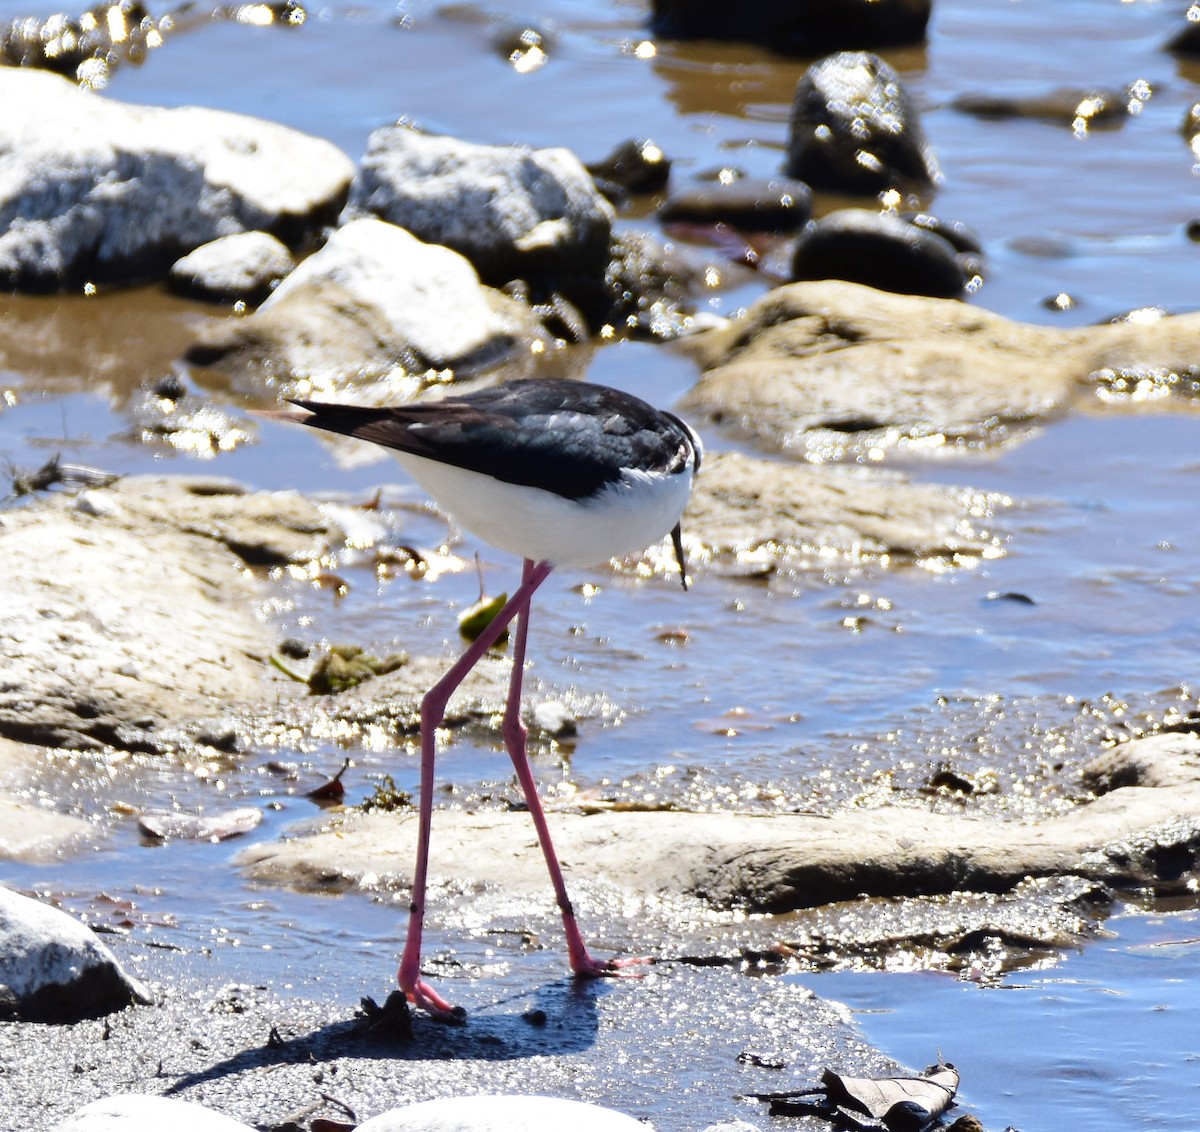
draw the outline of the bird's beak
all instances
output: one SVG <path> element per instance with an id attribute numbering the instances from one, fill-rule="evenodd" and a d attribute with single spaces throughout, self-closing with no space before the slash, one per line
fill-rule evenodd
<path id="1" fill-rule="evenodd" d="M 688 589 L 688 580 L 686 572 L 685 559 L 681 536 L 681 524 L 677 523 L 671 533 L 673 545 L 679 567 L 682 586 L 685 591 Z"/>

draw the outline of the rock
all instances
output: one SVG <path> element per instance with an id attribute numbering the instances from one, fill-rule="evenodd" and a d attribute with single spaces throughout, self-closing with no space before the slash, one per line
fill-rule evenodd
<path id="1" fill-rule="evenodd" d="M 1063 330 L 1020 324 L 955 301 L 888 294 L 849 283 L 796 283 L 770 292 L 727 326 L 684 340 L 706 372 L 681 404 L 685 414 L 725 426 L 745 441 L 794 458 L 873 459 L 900 445 L 911 453 L 943 451 L 948 444 L 963 451 L 979 451 L 1023 437 L 1036 422 L 1048 420 L 1088 394 L 1111 409 L 1126 403 L 1132 408 L 1154 388 L 1167 397 L 1177 388 L 1179 410 L 1192 408 L 1186 378 L 1200 349 L 1200 314 Z"/>
<path id="2" fill-rule="evenodd" d="M 613 242 L 613 254 L 605 278 L 608 305 L 605 315 L 611 326 L 629 335 L 668 342 L 692 331 L 698 302 L 698 294 L 714 276 L 721 278 L 738 271 L 727 264 L 718 269 L 711 261 L 679 245 L 666 245 L 648 233 L 631 230 L 621 233 Z"/>
<path id="3" fill-rule="evenodd" d="M 940 235 L 891 215 L 860 209 L 843 209 L 828 214 L 807 227 L 798 239 L 792 259 L 792 278 L 796 280 L 842 279 L 893 292 L 947 298 L 962 297 L 966 280 L 954 247 Z"/>
<path id="4" fill-rule="evenodd" d="M 511 65 L 519 74 L 527 74 L 538 69 L 548 61 L 551 53 L 557 46 L 557 33 L 553 25 L 546 22 L 539 24 L 518 22 L 506 22 L 494 32 L 491 38 L 492 45 L 497 54 Z"/>
<path id="5" fill-rule="evenodd" d="M 248 833 L 262 823 L 262 811 L 254 807 L 242 807 L 210 814 L 188 814 L 171 811 L 145 813 L 139 817 L 138 826 L 143 835 L 156 840 L 178 839 L 187 840 L 204 840 L 215 842 Z"/>
<path id="6" fill-rule="evenodd" d="M 95 838 L 96 831 L 89 823 L 79 818 L 59 813 L 20 799 L 5 797 L 0 791 L 0 860 L 48 861 L 65 854 L 75 846 Z M 0 738 L 0 744 L 8 742 Z"/>
<path id="7" fill-rule="evenodd" d="M 578 722 L 572 709 L 561 700 L 542 700 L 533 704 L 528 711 L 529 721 L 533 729 L 555 738 L 567 738 L 575 736 L 578 730 Z"/>
<path id="8" fill-rule="evenodd" d="M 994 977 L 1017 964 L 1027 964 L 1030 952 L 1047 952 L 1076 947 L 1097 934 L 1100 918 L 1112 905 L 1112 895 L 1100 884 L 1069 875 L 1025 879 L 1003 892 L 979 891 L 844 901 L 794 913 L 785 938 L 790 957 L 807 967 L 870 966 L 884 969 L 898 961 L 903 967 L 970 972 L 973 978 Z"/>
<path id="9" fill-rule="evenodd" d="M 55 1127 L 54 1132 L 155 1132 L 168 1128 L 173 1132 L 252 1132 L 252 1127 L 198 1104 L 167 1097 L 138 1094 L 117 1094 L 87 1104 Z"/>
<path id="10" fill-rule="evenodd" d="M 369 743 L 383 734 L 395 739 L 418 733 L 422 698 L 453 662 L 445 656 L 413 656 L 404 666 L 333 696 L 305 696 L 257 706 L 244 714 L 257 733 L 285 735 L 302 732 L 318 739 L 340 736 L 339 743 L 355 739 Z M 506 656 L 487 655 L 478 663 L 449 702 L 443 725 L 446 729 L 463 730 L 491 738 L 498 733 L 508 691 L 511 664 Z M 581 696 L 562 695 L 566 709 L 576 720 L 594 714 L 596 708 Z"/>
<path id="11" fill-rule="evenodd" d="M 399 125 L 376 130 L 371 137 L 351 194 L 350 213 L 374 215 L 409 230 L 421 240 L 450 247 L 471 261 L 484 281 L 497 286 L 515 278 L 553 281 L 552 288 L 571 296 L 577 276 L 593 285 L 604 274 L 614 213 L 577 157 L 568 150 L 478 145 L 448 137 L 427 135 Z"/>
<path id="12" fill-rule="evenodd" d="M 261 586 L 244 568 L 247 562 L 298 562 L 328 550 L 335 533 L 316 506 L 291 493 L 250 494 L 223 481 L 131 477 L 106 488 L 92 489 L 76 497 L 56 496 L 36 506 L 0 515 L 0 554 L 7 565 L 6 583 L 0 590 L 0 645 L 6 658 L 6 678 L 0 689 L 0 733 L 16 740 L 79 749 L 112 746 L 129 750 L 159 751 L 186 723 L 229 712 L 239 702 L 261 700 L 280 687 L 267 663 L 273 636 L 257 615 Z"/>
<path id="13" fill-rule="evenodd" d="M 0 288 L 51 291 L 91 282 L 121 285 L 160 278 L 180 256 L 220 236 L 255 230 L 269 231 L 291 244 L 302 244 L 339 213 L 353 175 L 349 160 L 332 144 L 277 125 L 240 115 L 192 107 L 165 109 L 125 105 L 78 88 L 69 81 L 46 72 L 0 67 L 0 152 L 5 153 L 5 174 L 0 186 Z"/>
<path id="14" fill-rule="evenodd" d="M 1063 814 L 1028 823 L 957 814 L 931 814 L 905 805 L 818 815 L 604 811 L 587 815 L 560 811 L 552 815 L 555 844 L 563 860 L 587 863 L 585 892 L 655 895 L 689 894 L 717 907 L 778 913 L 863 897 L 925 896 L 963 891 L 1004 892 L 1031 878 L 1076 876 L 1107 887 L 1144 886 L 1159 892 L 1183 891 L 1200 870 L 1200 773 L 1162 788 L 1119 788 Z M 358 884 L 366 877 L 383 886 L 406 892 L 416 837 L 416 816 L 411 813 L 335 814 L 320 833 L 247 848 L 238 859 L 255 880 L 329 888 Z M 445 882 L 449 891 L 474 892 L 481 886 L 524 898 L 545 899 L 549 889 L 541 856 L 528 850 L 530 827 L 527 813 L 437 811 L 429 876 Z M 1177 748 L 1194 761 L 1200 753 L 1200 736 L 1180 735 Z M 1139 740 L 1120 747 L 1127 759 L 1138 758 Z"/>
<path id="15" fill-rule="evenodd" d="M 792 103 L 787 148 L 786 173 L 817 188 L 857 194 L 873 194 L 889 188 L 929 188 L 942 180 L 937 160 L 926 139 L 916 111 L 895 71 L 879 57 L 862 51 L 836 53 L 813 64 L 800 79 Z"/>
<path id="16" fill-rule="evenodd" d="M 1129 115 L 1131 104 L 1137 101 L 1131 92 L 1111 89 L 1061 87 L 1041 94 L 1031 95 L 996 94 L 989 92 L 970 92 L 957 96 L 951 103 L 954 109 L 982 118 L 997 119 L 1020 117 L 1061 123 L 1082 130 L 1094 125 L 1121 125 Z"/>
<path id="17" fill-rule="evenodd" d="M 1200 101 L 1191 105 L 1185 114 L 1182 131 L 1195 157 L 1200 161 Z M 1189 221 L 1188 234 L 1190 239 L 1196 239 L 1195 230 L 1196 220 Z"/>
<path id="18" fill-rule="evenodd" d="M 220 5 L 184 3 L 158 19 L 150 14 L 141 0 L 105 0 L 87 9 L 79 19 L 59 13 L 44 18 L 28 17 L 13 20 L 0 34 L 0 65 L 47 69 L 74 79 L 80 85 L 97 91 L 106 86 L 117 67 L 127 64 L 138 65 L 146 61 L 150 52 L 162 46 L 168 37 L 187 31 L 211 26 L 214 21 L 225 20 L 261 27 L 268 23 L 284 27 L 299 27 L 305 22 L 305 11 L 298 0 L 257 0 Z"/>
<path id="19" fill-rule="evenodd" d="M 406 1106 L 383 1113 L 358 1125 L 358 1132 L 558 1132 L 568 1127 L 574 1132 L 647 1132 L 647 1125 L 629 1116 L 600 1106 L 573 1100 L 545 1096 L 481 1095 L 444 1098 Z"/>
<path id="20" fill-rule="evenodd" d="M 706 372 L 682 403 L 683 411 L 717 423 L 767 449 L 799 456 L 835 457 L 908 443 L 971 445 L 1004 441 L 1024 422 L 1060 411 L 1071 398 L 1073 375 L 1054 348 L 1061 340 L 1051 331 L 1017 324 L 953 301 L 894 296 L 848 283 L 800 284 L 780 288 L 760 300 L 730 326 L 688 341 Z"/>
<path id="21" fill-rule="evenodd" d="M 653 141 L 647 139 L 642 141 L 630 140 L 621 143 L 605 159 L 587 164 L 587 170 L 610 199 L 625 194 L 640 194 L 658 192 L 665 188 L 669 180 L 671 161 Z"/>
<path id="22" fill-rule="evenodd" d="M 6 988 L 14 1017 L 27 1021 L 70 1022 L 106 1015 L 135 1003 L 146 1004 L 152 1001 L 148 991 L 136 980 L 122 971 L 110 950 L 98 941 L 93 932 L 65 913 L 0 886 L 0 987 Z"/>
<path id="23" fill-rule="evenodd" d="M 451 249 L 423 242 L 396 225 L 365 217 L 338 229 L 323 248 L 301 264 L 254 314 L 211 324 L 187 351 L 187 360 L 262 381 L 306 380 L 319 389 L 332 390 L 349 381 L 366 382 L 402 370 L 415 373 L 431 370 L 471 371 L 507 360 L 519 342 L 527 348 L 539 332 L 528 308 L 482 286 L 469 262 Z"/>
<path id="24" fill-rule="evenodd" d="M 34 777 L 46 753 L 40 748 L 15 742 L 0 736 L 0 860 L 42 861 L 65 855 L 76 846 L 95 837 L 95 827 L 80 818 L 56 812 L 26 799 L 31 795 L 20 789 Z"/>
<path id="25" fill-rule="evenodd" d="M 246 232 L 220 238 L 201 246 L 179 260 L 170 268 L 169 281 L 174 290 L 191 297 L 225 302 L 242 301 L 255 305 L 267 297 L 274 286 L 294 269 L 295 262 L 289 250 L 280 240 L 266 232 Z"/>
<path id="26" fill-rule="evenodd" d="M 1185 19 L 1178 30 L 1168 41 L 1166 45 L 1166 50 L 1185 56 L 1200 56 L 1200 22 L 1191 18 L 1193 11 L 1189 8 Z"/>
<path id="27" fill-rule="evenodd" d="M 1121 744 L 1098 756 L 1083 768 L 1084 783 L 1099 795 L 1128 787 L 1160 789 L 1184 786 L 1200 776 L 1200 747 L 1188 733 L 1164 733 L 1150 736 L 1131 743 Z"/>
<path id="28" fill-rule="evenodd" d="M 141 62 L 153 48 L 161 45 L 162 37 L 157 23 L 139 0 L 109 0 L 89 8 L 79 20 L 59 13 L 42 20 L 31 17 L 14 19 L 0 36 L 0 63 L 9 66 L 46 69 L 77 80 L 81 84 L 98 88 L 107 82 L 112 69 L 120 62 Z"/>
<path id="29" fill-rule="evenodd" d="M 776 570 L 820 567 L 834 553 L 853 561 L 884 560 L 894 564 L 936 560 L 960 562 L 1001 555 L 1001 542 L 986 528 L 987 519 L 1008 502 L 998 495 L 910 482 L 904 477 L 875 468 L 835 466 L 790 465 L 729 452 L 708 454 L 682 521 L 689 566 L 708 563 L 721 573 L 762 575 Z M 667 575 L 674 559 L 666 543 L 651 552 L 650 559 Z"/>
<path id="30" fill-rule="evenodd" d="M 661 38 L 737 40 L 761 44 L 774 50 L 799 55 L 811 55 L 838 49 L 856 49 L 918 43 L 924 39 L 932 5 L 931 0 L 842 0 L 820 4 L 798 4 L 791 0 L 758 0 L 734 6 L 717 0 L 654 0 L 653 29 Z"/>
<path id="31" fill-rule="evenodd" d="M 812 192 L 804 182 L 782 178 L 746 178 L 726 184 L 719 182 L 692 185 L 670 195 L 659 212 L 659 218 L 664 224 L 679 221 L 706 224 L 725 223 L 747 231 L 786 232 L 802 227 L 811 217 Z"/>
<path id="32" fill-rule="evenodd" d="M 964 222 L 957 220 L 948 220 L 926 212 L 910 212 L 898 213 L 900 219 L 918 228 L 938 235 L 951 244 L 955 251 L 963 255 L 981 256 L 983 251 L 982 241 L 978 233 Z"/>

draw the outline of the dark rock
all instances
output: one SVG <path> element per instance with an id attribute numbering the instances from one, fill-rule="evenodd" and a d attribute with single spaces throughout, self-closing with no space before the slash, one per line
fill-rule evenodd
<path id="1" fill-rule="evenodd" d="M 85 10 L 79 19 L 59 13 L 44 18 L 30 17 L 16 19 L 0 32 L 0 65 L 48 70 L 73 79 L 84 87 L 95 90 L 104 89 L 116 69 L 125 64 L 140 65 L 173 34 L 210 26 L 217 19 L 261 27 L 265 23 L 295 27 L 304 24 L 307 13 L 297 0 L 262 0 L 215 7 L 187 2 L 160 19 L 151 15 L 141 0 L 106 0 Z"/>
<path id="2" fill-rule="evenodd" d="M 663 38 L 739 40 L 757 43 L 785 53 L 808 55 L 835 50 L 870 48 L 922 42 L 932 8 L 931 0 L 841 0 L 831 3 L 798 3 L 794 0 L 753 0 L 749 3 L 732 4 L 719 0 L 654 0 L 653 28 L 656 34 Z"/>
<path id="3" fill-rule="evenodd" d="M 332 144 L 280 126 L 239 115 L 193 107 L 166 109 L 125 105 L 77 88 L 70 81 L 42 71 L 0 67 L 0 152 L 5 154 L 5 175 L 0 194 L 0 288 L 50 291 L 92 283 L 125 284 L 161 278 L 179 257 L 220 236 L 255 230 L 269 231 L 291 244 L 304 244 L 339 213 L 354 171 L 346 156 Z"/>
<path id="4" fill-rule="evenodd" d="M 1192 9 L 1188 8 L 1188 15 L 1180 29 L 1167 41 L 1166 50 L 1179 54 L 1190 56 L 1200 56 L 1200 22 L 1190 18 Z"/>
<path id="5" fill-rule="evenodd" d="M 811 190 L 804 182 L 782 177 L 778 178 L 749 179 L 693 185 L 671 195 L 664 204 L 659 215 L 661 222 L 724 223 L 749 231 L 790 231 L 802 227 L 811 217 Z"/>
<path id="6" fill-rule="evenodd" d="M 652 193 L 664 189 L 669 179 L 671 161 L 652 140 L 635 141 L 631 139 L 619 144 L 610 155 L 600 161 L 587 164 L 587 168 L 603 191 L 608 195 L 608 186 L 615 186 L 618 190 L 633 194 Z"/>
<path id="7" fill-rule="evenodd" d="M 940 236 L 905 222 L 896 216 L 855 209 L 837 211 L 810 225 L 800 237 L 793 257 L 792 276 L 794 280 L 842 279 L 897 293 L 949 298 L 963 295 L 965 275 L 952 245 Z"/>
<path id="8" fill-rule="evenodd" d="M 647 234 L 628 231 L 613 242 L 612 258 L 605 279 L 608 321 L 616 328 L 630 335 L 670 341 L 685 332 L 696 306 L 693 296 L 700 284 L 704 269 L 676 249 L 663 245 Z"/>
<path id="9" fill-rule="evenodd" d="M 136 1003 L 146 1004 L 152 1000 L 144 986 L 121 970 L 111 952 L 80 922 L 60 910 L 0 887 L 0 987 L 5 989 L 0 1006 L 10 1016 L 29 1021 L 70 1022 L 102 1016 Z"/>
<path id="10" fill-rule="evenodd" d="M 815 187 L 853 193 L 874 193 L 896 186 L 928 187 L 942 180 L 936 158 L 927 141 L 913 105 L 894 70 L 880 58 L 867 52 L 841 52 L 814 63 L 799 81 L 792 104 L 785 171 Z"/>
<path id="11" fill-rule="evenodd" d="M 499 55 L 508 62 L 520 73 L 528 73 L 538 69 L 548 61 L 550 53 L 557 43 L 555 30 L 548 25 L 518 24 L 509 23 L 501 27 L 493 37 L 493 45 Z"/>
<path id="12" fill-rule="evenodd" d="M 1185 115 L 1182 127 L 1182 131 L 1196 157 L 1200 160 L 1200 101 L 1191 105 Z"/>
<path id="13" fill-rule="evenodd" d="M 961 221 L 949 221 L 924 212 L 905 212 L 899 214 L 900 219 L 921 229 L 937 234 L 947 241 L 960 253 L 981 255 L 983 251 L 982 239 L 971 227 Z"/>
<path id="14" fill-rule="evenodd" d="M 103 87 L 112 68 L 120 62 L 141 62 L 149 51 L 162 42 L 157 23 L 139 0 L 110 0 L 87 9 L 78 19 L 58 13 L 42 19 L 33 17 L 14 19 L 0 35 L 0 63 L 11 66 L 46 69 L 94 87 Z"/>
<path id="15" fill-rule="evenodd" d="M 983 118 L 1000 119 L 1018 117 L 1044 120 L 1079 126 L 1120 124 L 1128 117 L 1132 94 L 1120 90 L 1089 88 L 1059 88 L 1035 95 L 1014 95 L 985 92 L 971 92 L 956 97 L 951 104 L 956 110 Z"/>

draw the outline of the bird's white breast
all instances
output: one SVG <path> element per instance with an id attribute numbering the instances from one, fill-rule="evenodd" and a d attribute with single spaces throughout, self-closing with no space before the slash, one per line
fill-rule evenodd
<path id="1" fill-rule="evenodd" d="M 591 566 L 617 556 L 639 552 L 663 539 L 679 521 L 690 494 L 693 473 L 690 465 L 680 472 L 668 474 L 626 470 L 618 482 L 579 502 L 540 488 L 510 484 L 491 477 L 402 452 L 392 453 L 428 494 L 466 530 L 498 548 L 535 561 L 547 561 L 559 566 Z"/>

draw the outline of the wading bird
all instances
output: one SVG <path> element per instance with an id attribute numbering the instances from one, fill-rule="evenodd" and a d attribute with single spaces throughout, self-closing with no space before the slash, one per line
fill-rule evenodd
<path id="1" fill-rule="evenodd" d="M 440 1017 L 462 1016 L 422 978 L 420 960 L 433 799 L 435 737 L 451 694 L 514 618 L 518 618 L 509 691 L 502 727 L 504 740 L 538 834 L 562 917 L 572 971 L 581 976 L 602 976 L 643 960 L 596 960 L 589 954 L 574 915 L 526 754 L 526 730 L 519 713 L 531 597 L 556 566 L 586 566 L 642 550 L 671 533 L 683 585 L 687 584 L 679 522 L 702 458 L 700 440 L 682 420 L 626 393 L 608 387 L 558 379 L 526 379 L 438 400 L 382 409 L 294 400 L 300 411 L 280 414 L 287 419 L 386 446 L 423 489 L 465 529 L 498 548 L 523 557 L 522 582 L 497 616 L 422 700 L 418 842 L 407 938 L 398 974 L 400 986 L 412 1003 Z"/>

